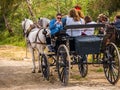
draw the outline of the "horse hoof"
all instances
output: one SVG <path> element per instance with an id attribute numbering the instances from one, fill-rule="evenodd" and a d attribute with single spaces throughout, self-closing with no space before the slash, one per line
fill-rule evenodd
<path id="1" fill-rule="evenodd" d="M 38 70 L 38 73 L 41 73 L 41 70 Z"/>
<path id="2" fill-rule="evenodd" d="M 33 70 L 32 73 L 35 73 L 35 70 Z"/>

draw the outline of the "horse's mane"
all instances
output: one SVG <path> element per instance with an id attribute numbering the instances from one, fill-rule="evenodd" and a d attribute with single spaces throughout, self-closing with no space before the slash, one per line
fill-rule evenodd
<path id="1" fill-rule="evenodd" d="M 47 28 L 49 26 L 50 20 L 50 19 L 43 17 L 42 17 L 38 19 L 38 22 L 40 25 L 41 26 L 44 28 Z"/>

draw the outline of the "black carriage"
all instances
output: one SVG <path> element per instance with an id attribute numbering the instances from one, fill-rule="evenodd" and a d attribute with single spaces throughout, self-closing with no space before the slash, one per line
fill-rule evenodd
<path id="1" fill-rule="evenodd" d="M 79 71 L 82 77 L 84 77 L 87 75 L 88 69 L 88 64 L 103 64 L 103 67 L 105 75 L 108 81 L 112 84 L 116 84 L 119 79 L 120 67 L 120 55 L 118 49 L 119 43 L 116 42 L 117 39 L 119 41 L 119 31 L 112 27 L 112 28 L 113 29 L 116 31 L 115 34 L 117 33 L 117 37 L 115 37 L 115 41 L 113 42 L 107 39 L 109 41 L 107 42 L 104 35 L 98 35 L 86 36 L 82 36 L 72 37 L 65 34 L 62 34 L 62 37 L 58 39 L 61 43 L 59 43 L 59 46 L 56 53 L 55 51 L 55 54 L 48 54 L 50 55 L 43 54 L 41 59 L 42 59 L 41 65 L 42 67 L 43 73 L 45 78 L 49 79 L 49 67 L 53 65 L 56 65 L 56 70 L 57 68 L 59 78 L 61 82 L 65 85 L 67 85 L 69 80 L 70 71 L 71 67 L 71 65 L 73 65 L 77 64 L 79 69 Z M 103 24 L 89 24 L 87 25 L 73 25 L 67 26 L 66 25 L 65 30 L 68 29 L 85 28 L 89 28 L 104 27 L 106 26 Z M 87 58 L 86 60 L 86 55 L 90 55 L 88 54 L 93 54 L 93 60 L 92 62 L 88 62 Z M 51 65 L 48 62 L 48 57 L 52 57 L 55 62 Z M 56 56 L 56 58 L 53 57 Z M 110 29 L 111 29 L 111 28 L 107 28 Z M 111 37 L 110 35 L 109 37 Z"/>

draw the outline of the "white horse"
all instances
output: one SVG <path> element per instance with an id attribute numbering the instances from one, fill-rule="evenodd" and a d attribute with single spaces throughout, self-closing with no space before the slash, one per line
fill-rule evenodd
<path id="1" fill-rule="evenodd" d="M 46 18 L 42 18 L 38 20 L 40 21 L 39 23 L 40 27 L 38 29 L 37 25 L 36 27 L 32 20 L 28 19 L 26 19 L 23 21 L 22 22 L 22 29 L 23 27 L 25 37 L 27 41 L 27 44 L 32 54 L 32 58 L 33 64 L 32 73 L 35 73 L 36 66 L 35 63 L 35 56 L 34 54 L 35 48 L 38 52 L 38 65 L 39 63 L 38 67 L 39 65 L 38 70 L 38 72 L 41 72 L 40 57 L 41 54 L 43 54 L 44 50 L 46 47 L 46 36 L 50 35 L 50 30 L 48 29 L 48 25 L 50 21 L 50 20 Z"/>

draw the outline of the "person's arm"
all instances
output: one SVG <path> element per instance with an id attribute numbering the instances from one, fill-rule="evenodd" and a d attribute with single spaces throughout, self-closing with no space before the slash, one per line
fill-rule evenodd
<path id="1" fill-rule="evenodd" d="M 59 30 L 63 30 L 63 25 L 61 23 Z"/>
<path id="2" fill-rule="evenodd" d="M 56 20 L 51 20 L 49 26 L 50 30 L 55 29 L 56 28 L 55 23 Z"/>
<path id="3" fill-rule="evenodd" d="M 65 17 L 63 19 L 62 17 L 63 28 L 66 24 L 66 17 Z"/>

